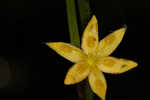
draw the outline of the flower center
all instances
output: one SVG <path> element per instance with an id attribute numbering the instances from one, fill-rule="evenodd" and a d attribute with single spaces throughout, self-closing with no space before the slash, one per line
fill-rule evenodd
<path id="1" fill-rule="evenodd" d="M 92 56 L 93 55 L 88 55 L 87 60 L 88 64 L 91 66 L 95 65 L 96 57 Z"/>

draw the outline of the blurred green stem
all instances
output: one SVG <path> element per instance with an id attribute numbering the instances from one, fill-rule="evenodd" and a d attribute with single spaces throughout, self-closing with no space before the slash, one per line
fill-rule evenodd
<path id="1" fill-rule="evenodd" d="M 66 0 L 66 8 L 68 20 L 68 25 L 69 29 L 70 37 L 71 44 L 76 45 L 74 46 L 80 47 L 80 40 L 78 27 L 77 20 L 76 9 L 75 4 L 75 0 Z M 89 19 L 90 13 L 89 0 L 77 0 L 78 7 L 80 19 L 81 25 L 81 29 L 83 29 L 84 25 L 86 25 Z M 78 90 L 79 100 L 93 100 L 93 94 L 88 83 L 88 80 L 86 80 L 85 83 L 80 83 L 77 88 Z"/>
<path id="2" fill-rule="evenodd" d="M 77 20 L 76 11 L 75 4 L 75 0 L 66 0 L 66 6 L 68 21 L 68 25 L 69 29 L 70 37 L 71 44 L 76 45 L 74 46 L 80 47 L 80 40 L 78 28 Z"/>

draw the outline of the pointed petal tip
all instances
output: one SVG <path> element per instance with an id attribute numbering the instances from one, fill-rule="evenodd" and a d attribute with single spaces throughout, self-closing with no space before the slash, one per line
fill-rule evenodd
<path id="1" fill-rule="evenodd" d="M 125 33 L 127 29 L 127 25 L 123 25 L 123 26 L 124 27 L 120 28 L 123 32 L 121 33 Z"/>
<path id="2" fill-rule="evenodd" d="M 102 97 L 101 96 L 101 100 L 106 100 L 105 97 L 106 96 Z"/>
<path id="3" fill-rule="evenodd" d="M 50 47 L 54 47 L 56 43 L 54 42 L 49 42 L 45 43 L 45 44 Z"/>
<path id="4" fill-rule="evenodd" d="M 125 24 L 124 23 L 123 28 L 127 29 L 127 25 Z"/>
<path id="5" fill-rule="evenodd" d="M 123 72 L 125 72 L 134 68 L 138 67 L 138 63 L 137 63 L 133 61 L 129 61 L 128 64 L 128 66 L 131 66 L 125 71 Z"/>
<path id="6" fill-rule="evenodd" d="M 102 95 L 100 96 L 101 100 L 105 100 L 105 95 L 107 94 Z"/>
<path id="7" fill-rule="evenodd" d="M 133 68 L 138 66 L 138 63 L 134 61 L 129 61 L 128 64 L 133 67 Z"/>
<path id="8" fill-rule="evenodd" d="M 44 44 L 48 46 L 49 43 L 47 42 Z"/>
<path id="9" fill-rule="evenodd" d="M 126 33 L 127 27 L 126 25 L 122 25 L 124 26 L 116 31 L 120 31 L 117 33 L 120 34 L 118 33 L 122 34 L 122 36 Z M 119 36 L 119 35 L 118 34 L 118 36 Z"/>
<path id="10" fill-rule="evenodd" d="M 97 21 L 96 15 L 93 15 L 91 19 L 95 21 Z"/>
<path id="11" fill-rule="evenodd" d="M 64 83 L 65 85 L 69 85 L 70 83 L 67 77 L 67 75 L 64 81 Z"/>
<path id="12" fill-rule="evenodd" d="M 73 81 L 69 80 L 71 79 L 66 76 L 65 81 L 64 79 L 64 84 L 67 85 L 72 85 L 75 84 L 71 82 Z"/>
<path id="13" fill-rule="evenodd" d="M 105 93 L 97 94 L 101 99 L 101 100 L 105 100 L 106 95 L 106 91 Z"/>
<path id="14" fill-rule="evenodd" d="M 97 15 L 93 14 L 93 18 L 96 18 L 96 16 Z"/>
<path id="15" fill-rule="evenodd" d="M 125 33 L 127 29 L 127 25 L 124 24 L 120 29 L 116 30 L 117 31 L 122 31 L 120 32 L 124 34 Z"/>
<path id="16" fill-rule="evenodd" d="M 138 66 L 138 63 L 137 62 L 133 62 L 133 66 L 136 67 Z"/>
<path id="17" fill-rule="evenodd" d="M 138 63 L 136 63 L 136 68 L 138 65 Z"/>
<path id="18" fill-rule="evenodd" d="M 65 79 L 64 82 L 65 85 L 70 85 L 68 81 Z"/>
<path id="19" fill-rule="evenodd" d="M 70 85 L 74 84 L 73 81 L 74 83 L 72 76 L 70 75 L 68 75 L 68 72 L 65 78 L 64 83 L 66 85 Z"/>
<path id="20" fill-rule="evenodd" d="M 52 45 L 51 44 L 51 42 L 46 42 L 45 44 L 48 46 Z"/>

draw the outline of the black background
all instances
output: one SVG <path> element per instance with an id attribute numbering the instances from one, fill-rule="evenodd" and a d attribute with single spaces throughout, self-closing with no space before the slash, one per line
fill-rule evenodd
<path id="1" fill-rule="evenodd" d="M 45 98 L 57 100 L 57 99 L 70 100 L 74 99 L 77 96 L 76 91 L 76 85 L 72 86 L 65 86 L 63 82 L 67 71 L 73 64 L 65 59 L 56 54 L 54 51 L 47 47 L 44 43 L 50 41 L 57 41 L 70 42 L 68 28 L 67 24 L 67 20 L 65 4 L 65 0 L 0 0 L 0 53 L 1 54 L 0 58 L 5 60 L 8 64 L 11 75 L 8 85 L 0 89 L 0 96 L 32 96 L 36 98 Z M 117 75 L 113 75 L 105 74 L 107 82 L 108 87 L 107 96 L 107 100 L 135 100 L 144 100 L 149 98 L 150 81 L 149 76 L 149 69 L 148 59 L 145 58 L 149 56 L 149 42 L 150 12 L 149 2 L 144 0 L 140 1 L 132 0 L 91 0 L 90 7 L 91 5 L 92 12 L 91 17 L 94 13 L 98 19 L 99 25 L 99 38 L 102 39 L 111 32 L 121 27 L 126 24 L 128 28 L 123 40 L 121 44 L 117 49 L 112 55 L 112 56 L 124 58 L 131 59 L 135 61 L 139 64 L 138 68 L 134 69 L 123 74 Z M 82 36 L 83 30 L 80 29 L 80 36 Z M 98 100 L 97 95 L 94 99 Z M 1 76 L 5 76 L 2 73 Z"/>

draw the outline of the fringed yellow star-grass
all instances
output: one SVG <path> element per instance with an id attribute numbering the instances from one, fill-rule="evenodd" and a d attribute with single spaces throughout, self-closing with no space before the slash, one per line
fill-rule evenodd
<path id="1" fill-rule="evenodd" d="M 97 20 L 95 16 L 93 16 L 84 31 L 82 39 L 82 44 L 81 46 L 82 50 L 74 46 L 67 43 L 61 42 L 51 42 L 47 43 L 48 46 L 54 50 L 59 54 L 65 58 L 76 64 L 73 65 L 69 70 L 64 81 L 64 84 L 69 85 L 73 84 L 78 83 L 88 77 L 88 78 L 91 88 L 95 94 L 96 94 L 103 99 L 105 98 L 107 86 L 105 78 L 102 72 L 117 74 L 125 72 L 137 66 L 137 63 L 133 61 L 125 59 L 116 58 L 111 56 L 109 56 L 116 48 L 120 43 L 125 33 L 126 29 L 126 27 L 123 27 L 113 32 L 107 36 L 102 40 L 99 43 L 98 40 L 98 25 Z"/>

